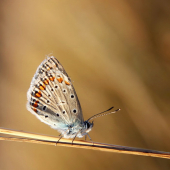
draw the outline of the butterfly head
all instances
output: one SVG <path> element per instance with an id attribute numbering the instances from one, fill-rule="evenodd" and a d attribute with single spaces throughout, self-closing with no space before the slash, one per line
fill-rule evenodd
<path id="1" fill-rule="evenodd" d="M 93 121 L 92 123 L 88 121 L 84 121 L 84 127 L 83 125 L 84 129 L 83 127 L 85 133 L 86 133 L 90 132 L 94 124 L 93 125 Z"/>

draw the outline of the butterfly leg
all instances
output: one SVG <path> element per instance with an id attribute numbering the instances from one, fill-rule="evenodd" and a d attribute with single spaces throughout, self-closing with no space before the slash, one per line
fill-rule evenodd
<path id="1" fill-rule="evenodd" d="M 87 135 L 85 135 L 85 142 L 87 138 Z"/>
<path id="2" fill-rule="evenodd" d="M 62 133 L 59 135 L 60 137 L 56 143 L 56 146 L 57 144 L 63 136 Z M 67 129 L 64 133 L 64 134 L 67 133 L 68 130 Z"/>
<path id="3" fill-rule="evenodd" d="M 56 146 L 57 144 L 63 136 L 62 135 L 62 134 L 59 135 L 60 137 L 56 143 Z"/>
<path id="4" fill-rule="evenodd" d="M 93 144 L 94 146 L 94 143 L 91 138 L 89 134 L 87 132 L 87 135 Z"/>
<path id="5" fill-rule="evenodd" d="M 78 131 L 72 141 L 72 146 L 73 144 L 73 142 L 80 131 L 79 132 Z"/>

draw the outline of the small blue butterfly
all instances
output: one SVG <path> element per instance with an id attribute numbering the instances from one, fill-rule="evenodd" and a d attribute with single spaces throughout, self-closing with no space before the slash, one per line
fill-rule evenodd
<path id="1" fill-rule="evenodd" d="M 38 68 L 31 82 L 30 88 L 27 93 L 27 98 L 28 102 L 27 105 L 27 109 L 39 119 L 53 128 L 57 130 L 62 134 L 59 140 L 63 137 L 66 138 L 73 138 L 73 141 L 77 137 L 81 138 L 86 135 L 91 139 L 88 133 L 90 132 L 93 126 L 93 122 L 88 122 L 97 117 L 102 116 L 106 114 L 101 114 L 105 112 L 103 112 L 93 116 L 86 121 L 84 121 L 81 106 L 80 104 L 74 88 L 72 84 L 71 80 L 63 67 L 58 60 L 54 56 L 50 56 L 41 63 Z M 108 113 L 109 114 L 114 113 L 121 109 L 118 109 L 112 112 Z M 111 110 L 112 108 L 108 110 L 107 111 Z"/>

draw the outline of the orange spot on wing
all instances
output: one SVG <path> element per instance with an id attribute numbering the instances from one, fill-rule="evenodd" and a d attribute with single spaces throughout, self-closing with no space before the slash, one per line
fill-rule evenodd
<path id="1" fill-rule="evenodd" d="M 52 68 L 52 67 L 48 67 L 47 70 L 53 69 Z"/>
<path id="2" fill-rule="evenodd" d="M 37 114 L 37 109 L 36 108 L 31 108 L 33 109 Z"/>
<path id="3" fill-rule="evenodd" d="M 59 77 L 61 78 L 57 78 L 58 82 L 61 83 L 63 82 L 63 78 Z"/>
<path id="4" fill-rule="evenodd" d="M 35 92 L 35 97 L 39 97 L 38 98 L 42 96 L 42 95 L 40 91 L 36 93 Z"/>
<path id="5" fill-rule="evenodd" d="M 45 84 L 41 85 L 39 87 L 40 90 L 45 90 L 46 89 Z"/>
<path id="6" fill-rule="evenodd" d="M 45 81 L 44 79 L 44 84 L 48 85 L 49 83 L 50 82 L 46 79 Z"/>
<path id="7" fill-rule="evenodd" d="M 38 107 L 38 105 L 39 104 L 35 103 L 34 102 L 33 107 Z"/>
<path id="8" fill-rule="evenodd" d="M 66 81 L 65 82 L 66 85 L 70 85 L 70 83 Z"/>
<path id="9" fill-rule="evenodd" d="M 33 103 L 33 107 L 38 107 L 38 105 L 39 101 L 38 100 L 34 102 L 36 103 Z"/>
<path id="10" fill-rule="evenodd" d="M 54 81 L 55 77 L 50 77 L 49 79 L 52 81 Z"/>

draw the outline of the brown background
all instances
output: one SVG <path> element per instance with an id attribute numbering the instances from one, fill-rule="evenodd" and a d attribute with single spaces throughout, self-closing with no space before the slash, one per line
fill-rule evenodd
<path id="1" fill-rule="evenodd" d="M 83 109 L 84 117 L 86 119 L 95 114 L 105 110 L 112 106 L 123 109 L 119 113 L 96 119 L 94 127 L 90 135 L 94 141 L 143 148 L 166 151 L 170 151 L 170 32 L 170 2 L 157 0 L 111 0 L 99 1 L 91 0 L 51 0 L 47 1 L 21 0 L 9 0 L 7 1 L 0 1 L 0 107 L 0 126 L 7 128 L 37 133 L 52 135 L 58 135 L 57 131 L 42 123 L 33 115 L 26 110 L 26 93 L 28 89 L 32 78 L 39 64 L 44 60 L 45 56 L 51 53 L 61 62 L 72 79 Z M 170 170 L 170 161 L 163 159 L 129 155 L 60 147 L 23 143 L 0 141 L 0 169 L 5 170 L 34 170 L 79 169 L 84 170 L 88 169 L 143 170 Z"/>

